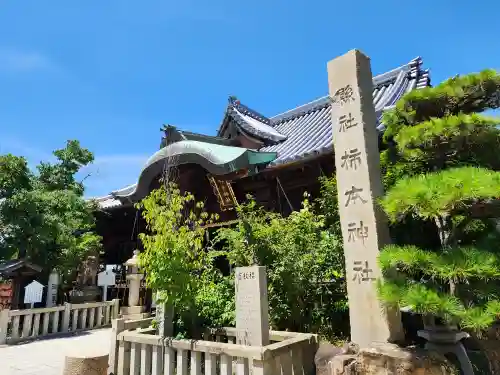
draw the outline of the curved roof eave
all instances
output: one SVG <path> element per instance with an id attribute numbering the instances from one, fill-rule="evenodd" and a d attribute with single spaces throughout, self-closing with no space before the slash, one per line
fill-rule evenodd
<path id="1" fill-rule="evenodd" d="M 192 163 L 200 165 L 209 173 L 215 175 L 225 175 L 248 167 L 254 165 L 264 165 L 269 163 L 277 157 L 277 153 L 273 152 L 261 152 L 244 148 L 213 144 L 197 141 L 190 141 L 186 140 L 177 142 L 169 145 L 156 152 L 148 161 L 141 172 L 137 183 L 132 191 L 115 192 L 113 195 L 118 198 L 133 201 L 137 201 L 144 198 L 149 192 L 149 188 L 152 181 L 155 177 L 162 173 L 168 163 L 177 166 L 184 164 Z"/>
<path id="2" fill-rule="evenodd" d="M 287 136 L 283 135 L 271 126 L 240 112 L 237 108 L 233 108 L 228 112 L 231 116 L 242 129 L 244 131 L 255 137 L 260 140 L 267 141 L 276 142 L 280 142 L 286 140 Z"/>

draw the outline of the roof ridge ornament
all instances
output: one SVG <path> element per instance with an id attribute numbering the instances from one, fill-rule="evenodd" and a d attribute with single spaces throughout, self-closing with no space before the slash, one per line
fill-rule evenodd
<path id="1" fill-rule="evenodd" d="M 237 97 L 233 95 L 230 95 L 228 99 L 229 104 L 234 105 L 239 105 L 241 104 Z"/>

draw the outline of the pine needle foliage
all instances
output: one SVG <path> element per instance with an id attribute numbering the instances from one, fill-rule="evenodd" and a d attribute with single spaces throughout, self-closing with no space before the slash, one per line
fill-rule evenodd
<path id="1" fill-rule="evenodd" d="M 488 329 L 500 316 L 500 257 L 498 235 L 494 235 L 491 210 L 495 212 L 500 195 L 500 160 L 496 155 L 500 142 L 499 119 L 476 113 L 500 107 L 500 76 L 494 70 L 486 70 L 480 73 L 454 77 L 432 88 L 412 91 L 404 96 L 394 108 L 384 114 L 384 122 L 387 127 L 384 137 L 387 147 L 380 157 L 385 174 L 385 184 L 389 191 L 379 202 L 393 224 L 413 219 L 434 223 L 441 245 L 438 249 L 424 249 L 414 245 L 393 245 L 385 247 L 378 258 L 386 280 L 378 286 L 380 297 L 388 304 L 411 308 L 415 313 L 439 317 L 452 324 L 458 324 L 464 329 L 479 331 Z"/>

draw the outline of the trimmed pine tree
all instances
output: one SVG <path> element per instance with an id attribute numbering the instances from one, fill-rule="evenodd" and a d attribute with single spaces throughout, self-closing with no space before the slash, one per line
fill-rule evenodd
<path id="1" fill-rule="evenodd" d="M 384 114 L 384 122 L 387 127 L 384 138 L 388 148 L 381 154 L 386 186 L 390 186 L 380 203 L 392 223 L 415 219 L 434 222 L 440 244 L 439 248 L 423 249 L 413 245 L 393 245 L 385 247 L 379 257 L 379 263 L 385 276 L 385 282 L 378 285 L 380 296 L 387 303 L 427 316 L 439 317 L 449 324 L 457 324 L 463 329 L 479 331 L 489 328 L 500 316 L 500 237 L 496 228 L 496 219 L 500 217 L 500 134 L 498 127 L 500 119 L 479 114 L 485 110 L 500 107 L 500 75 L 490 69 L 480 73 L 454 77 L 435 87 L 412 91 L 404 96 L 393 109 Z"/>

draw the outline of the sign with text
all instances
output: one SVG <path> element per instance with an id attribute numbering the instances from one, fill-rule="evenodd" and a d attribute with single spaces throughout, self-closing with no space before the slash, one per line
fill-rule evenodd
<path id="1" fill-rule="evenodd" d="M 116 275 L 112 270 L 108 269 L 107 269 L 98 274 L 97 281 L 97 285 L 103 288 L 103 294 L 102 299 L 103 301 L 107 301 L 107 290 L 109 286 L 114 286 L 116 282 Z"/>
<path id="2" fill-rule="evenodd" d="M 44 285 L 43 285 L 37 281 L 33 281 L 25 287 L 24 303 L 33 305 L 33 304 L 42 302 L 43 294 Z"/>
<path id="3" fill-rule="evenodd" d="M 269 344 L 269 325 L 268 306 L 267 283 L 266 268 L 261 266 L 251 266 L 249 267 L 237 267 L 235 273 L 236 299 L 236 315 L 237 343 L 242 345 L 259 346 L 263 346 Z"/>
<path id="4" fill-rule="evenodd" d="M 389 311 L 382 306 L 377 295 L 376 280 L 382 276 L 377 261 L 379 249 L 390 242 L 387 222 L 384 214 L 376 204 L 376 200 L 384 194 L 379 163 L 377 119 L 373 102 L 373 80 L 369 58 L 357 50 L 353 50 L 333 60 L 328 63 L 329 91 L 332 103 L 331 114 L 339 204 L 339 213 L 343 236 L 351 330 L 351 340 L 362 347 L 368 346 L 373 342 L 385 342 L 400 339 L 402 335 L 401 319 L 397 311 Z"/>

